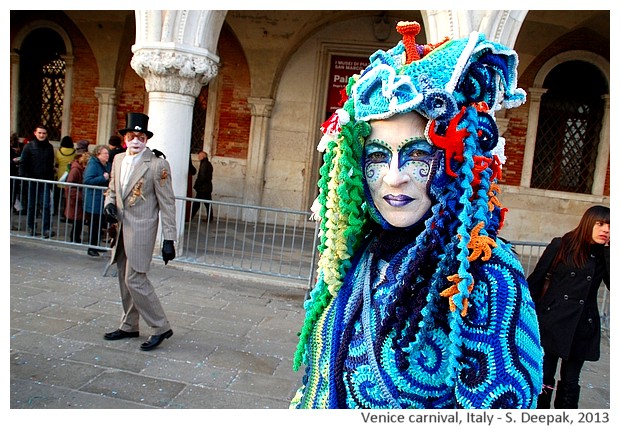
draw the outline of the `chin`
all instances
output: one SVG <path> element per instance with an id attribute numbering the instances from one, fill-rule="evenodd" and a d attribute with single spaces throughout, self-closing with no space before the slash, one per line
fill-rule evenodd
<path id="1" fill-rule="evenodd" d="M 421 216 L 417 217 L 399 218 L 394 219 L 394 218 L 390 219 L 386 218 L 386 221 L 391 225 L 396 228 L 406 228 L 411 226 L 417 223 L 421 218 Z"/>

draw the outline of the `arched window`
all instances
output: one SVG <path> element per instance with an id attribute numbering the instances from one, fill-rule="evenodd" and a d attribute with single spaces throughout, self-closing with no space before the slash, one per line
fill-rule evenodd
<path id="1" fill-rule="evenodd" d="M 541 99 L 531 182 L 533 188 L 579 193 L 591 193 L 593 184 L 605 107 L 604 95 L 608 93 L 606 79 L 595 65 L 583 61 L 573 60 L 564 62 L 553 68 L 545 78 L 543 86 L 547 90 Z"/>
<path id="2" fill-rule="evenodd" d="M 24 136 L 31 134 L 37 124 L 41 123 L 48 127 L 50 140 L 60 140 L 63 111 L 63 101 L 65 90 L 65 72 L 66 66 L 64 58 L 66 51 L 64 42 L 60 35 L 50 28 L 39 28 L 32 31 L 24 40 L 19 51 L 20 62 L 19 85 L 18 134 Z"/>

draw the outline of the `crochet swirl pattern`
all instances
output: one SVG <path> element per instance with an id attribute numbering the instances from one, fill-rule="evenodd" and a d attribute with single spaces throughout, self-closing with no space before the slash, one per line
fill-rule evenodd
<path id="1" fill-rule="evenodd" d="M 302 385 L 291 402 L 291 408 L 534 408 L 542 385 L 542 353 L 535 311 L 521 266 L 510 245 L 497 236 L 506 210 L 499 200 L 503 143 L 493 117 L 495 109 L 519 106 L 525 99 L 523 91 L 516 87 L 516 53 L 475 32 L 468 38 L 420 47 L 408 39 L 387 52 L 377 51 L 366 70 L 350 79 L 340 120 L 327 141 L 319 183 L 320 253 L 316 284 L 305 304 L 306 315 L 293 365 L 295 370 L 305 365 Z M 386 226 L 368 194 L 362 170 L 362 149 L 373 120 L 413 110 L 428 118 L 427 138 L 437 149 L 438 157 L 428 189 L 433 205 L 421 225 L 410 231 L 395 231 Z M 410 25 L 403 31 L 419 31 L 419 27 Z"/>

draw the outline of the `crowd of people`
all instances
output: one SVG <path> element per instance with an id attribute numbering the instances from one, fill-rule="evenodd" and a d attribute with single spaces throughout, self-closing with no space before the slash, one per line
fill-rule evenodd
<path id="1" fill-rule="evenodd" d="M 43 125 L 38 125 L 31 140 L 26 139 L 20 149 L 14 150 L 13 136 L 11 147 L 12 175 L 32 179 L 60 181 L 69 185 L 53 185 L 49 183 L 36 181 L 25 181 L 17 184 L 11 188 L 23 188 L 12 199 L 15 210 L 21 209 L 26 211 L 28 235 L 37 236 L 37 221 L 40 213 L 41 219 L 41 235 L 46 238 L 56 235 L 52 229 L 51 220 L 54 213 L 58 215 L 71 226 L 70 237 L 73 242 L 82 243 L 82 226 L 86 223 L 89 227 L 89 241 L 91 245 L 98 246 L 108 225 L 106 218 L 101 216 L 102 190 L 74 186 L 70 184 L 82 184 L 104 186 L 108 184 L 110 167 L 107 163 L 108 145 L 97 145 L 91 154 L 89 141 L 81 140 L 74 144 L 72 136 L 64 136 L 61 140 L 59 148 L 55 149 L 48 139 L 48 129 Z M 89 248 L 88 252 L 89 256 L 98 256 L 98 251 Z M 20 204 L 16 207 L 15 199 L 19 199 Z"/>
<path id="2" fill-rule="evenodd" d="M 108 144 L 91 145 L 89 141 L 84 139 L 75 142 L 71 136 L 63 136 L 57 149 L 49 142 L 47 126 L 39 124 L 31 136 L 20 139 L 16 133 L 11 134 L 10 153 L 10 176 L 39 180 L 34 181 L 14 181 L 11 185 L 11 208 L 15 214 L 22 214 L 26 217 L 27 233 L 32 236 L 40 235 L 46 239 L 54 236 L 52 217 L 56 214 L 69 228 L 68 239 L 75 243 L 82 243 L 84 226 L 87 226 L 88 256 L 98 257 L 102 251 L 99 247 L 102 242 L 111 239 L 106 233 L 111 225 L 110 219 L 103 213 L 103 199 L 104 191 L 99 187 L 108 187 L 113 157 L 127 150 L 120 137 L 115 135 L 110 137 Z M 40 180 L 58 181 L 63 184 L 53 184 L 37 181 Z"/>
<path id="3" fill-rule="evenodd" d="M 27 233 L 32 236 L 39 235 L 46 238 L 56 235 L 52 227 L 52 216 L 57 215 L 63 223 L 67 223 L 69 230 L 68 237 L 71 242 L 81 244 L 83 240 L 89 244 L 87 255 L 95 257 L 100 256 L 102 241 L 112 241 L 113 224 L 103 210 L 104 191 L 100 187 L 108 187 L 110 180 L 113 161 L 117 154 L 126 153 L 127 145 L 119 135 L 110 136 L 107 144 L 91 145 L 89 141 L 84 139 L 75 142 L 71 136 L 63 136 L 57 149 L 49 141 L 47 128 L 43 125 L 38 125 L 32 135 L 20 139 L 16 133 L 11 133 L 10 154 L 10 176 L 62 182 L 54 185 L 36 181 L 14 181 L 11 185 L 11 207 L 14 213 L 26 215 Z M 188 184 L 188 195 L 190 198 L 192 185 L 196 191 L 195 198 L 211 200 L 213 168 L 205 151 L 201 151 L 197 156 L 200 164 L 196 181 Z M 189 222 L 200 208 L 201 202 L 193 202 L 188 208 L 187 216 Z M 207 212 L 206 219 L 211 211 L 210 203 L 204 202 Z M 196 171 L 190 159 L 190 170 Z M 87 237 L 83 237 L 83 232 L 86 228 Z M 88 187 L 74 185 L 90 185 Z"/>

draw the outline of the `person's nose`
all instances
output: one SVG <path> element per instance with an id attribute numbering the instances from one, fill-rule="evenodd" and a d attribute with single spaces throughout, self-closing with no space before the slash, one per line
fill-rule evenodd
<path id="1" fill-rule="evenodd" d="M 384 182 L 388 185 L 392 187 L 397 187 L 401 186 L 406 183 L 409 182 L 410 178 L 408 174 L 407 174 L 400 168 L 398 156 L 393 156 L 389 166 L 389 170 L 384 177 Z"/>

